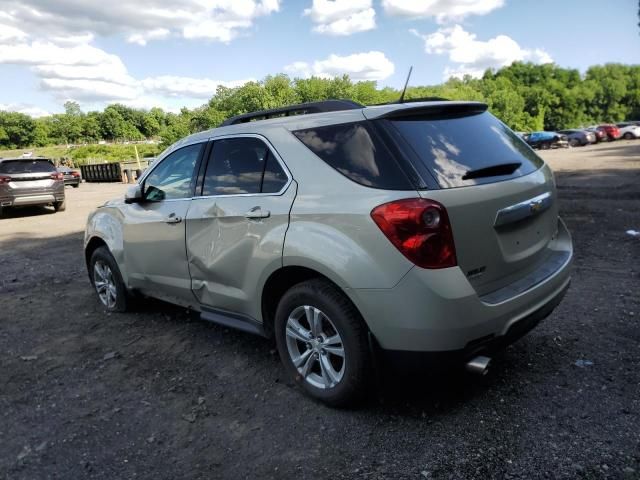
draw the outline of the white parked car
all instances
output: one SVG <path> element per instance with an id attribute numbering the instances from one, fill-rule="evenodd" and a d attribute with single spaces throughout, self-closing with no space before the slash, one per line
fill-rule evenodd
<path id="1" fill-rule="evenodd" d="M 640 138 L 640 126 L 631 124 L 632 125 L 618 124 L 620 131 L 621 138 L 628 139 L 626 140 L 632 139 L 636 139 Z"/>

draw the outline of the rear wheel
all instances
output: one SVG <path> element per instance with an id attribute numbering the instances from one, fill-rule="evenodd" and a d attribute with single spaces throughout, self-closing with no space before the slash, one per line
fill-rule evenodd
<path id="1" fill-rule="evenodd" d="M 66 210 L 66 200 L 65 200 L 58 202 L 54 202 L 54 204 L 53 205 L 56 212 L 62 212 Z"/>
<path id="2" fill-rule="evenodd" d="M 540 147 L 541 149 L 546 150 L 550 149 L 551 148 L 551 144 L 548 142 L 543 142 Z"/>
<path id="3" fill-rule="evenodd" d="M 74 184 L 72 186 L 73 188 L 77 188 L 81 185 L 78 183 Z"/>
<path id="4" fill-rule="evenodd" d="M 623 137 L 624 137 L 624 139 L 630 140 L 634 138 L 633 134 L 630 132 L 626 132 Z"/>
<path id="5" fill-rule="evenodd" d="M 580 145 L 580 141 L 576 138 L 572 138 L 569 142 L 572 147 L 576 147 Z"/>
<path id="6" fill-rule="evenodd" d="M 287 372 L 307 394 L 331 406 L 340 407 L 353 404 L 361 400 L 367 389 L 370 369 L 367 333 L 364 323 L 356 309 L 339 289 L 327 281 L 318 279 L 301 283 L 291 288 L 281 299 L 277 309 L 275 321 L 275 331 L 278 350 Z"/>
<path id="7" fill-rule="evenodd" d="M 112 255 L 106 247 L 103 246 L 96 249 L 91 256 L 89 263 L 89 274 L 91 282 L 95 289 L 99 299 L 105 308 L 110 311 L 123 312 L 127 310 L 127 290 L 116 262 Z"/>

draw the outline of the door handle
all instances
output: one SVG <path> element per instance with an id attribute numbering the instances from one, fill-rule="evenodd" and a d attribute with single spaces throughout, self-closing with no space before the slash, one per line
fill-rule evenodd
<path id="1" fill-rule="evenodd" d="M 165 223 L 170 224 L 176 224 L 182 222 L 182 217 L 176 215 L 172 213 L 165 219 Z"/>
<path id="2" fill-rule="evenodd" d="M 269 218 L 270 216 L 270 211 L 266 210 L 262 210 L 260 206 L 256 206 L 246 213 L 245 212 L 245 217 L 248 219 L 260 219 Z"/>

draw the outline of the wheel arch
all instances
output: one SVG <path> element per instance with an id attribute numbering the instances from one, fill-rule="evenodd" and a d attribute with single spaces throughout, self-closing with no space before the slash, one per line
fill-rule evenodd
<path id="1" fill-rule="evenodd" d="M 102 246 L 109 248 L 105 240 L 98 236 L 94 236 L 89 239 L 90 240 L 86 243 L 84 253 L 86 266 L 89 267 L 89 262 L 93 253 L 97 249 Z"/>
<path id="2" fill-rule="evenodd" d="M 295 285 L 313 279 L 321 279 L 329 283 L 342 293 L 345 297 L 354 307 L 366 325 L 366 321 L 362 315 L 361 311 L 346 290 L 341 287 L 337 281 L 315 269 L 306 266 L 294 265 L 286 265 L 271 273 L 263 285 L 261 299 L 261 310 L 264 328 L 265 332 L 268 337 L 272 337 L 274 332 L 273 328 L 274 324 L 276 310 L 280 300 L 285 293 Z"/>

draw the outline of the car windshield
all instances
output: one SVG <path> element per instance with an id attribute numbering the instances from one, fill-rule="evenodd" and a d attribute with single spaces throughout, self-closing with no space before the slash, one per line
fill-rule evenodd
<path id="1" fill-rule="evenodd" d="M 484 113 L 441 118 L 414 116 L 394 118 L 391 123 L 405 139 L 437 181 L 441 188 L 452 188 L 511 179 L 531 173 L 543 165 L 543 161 L 538 157 L 524 141 L 490 113 Z M 517 165 L 514 169 L 495 168 L 504 165 Z M 484 175 L 476 175 L 477 171 L 483 171 Z"/>
<path id="2" fill-rule="evenodd" d="M 55 172 L 55 168 L 52 163 L 47 160 L 39 159 L 41 160 L 12 160 L 0 162 L 0 174 L 13 174 L 36 173 L 44 173 Z"/>

